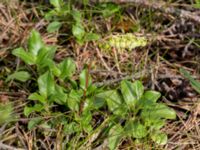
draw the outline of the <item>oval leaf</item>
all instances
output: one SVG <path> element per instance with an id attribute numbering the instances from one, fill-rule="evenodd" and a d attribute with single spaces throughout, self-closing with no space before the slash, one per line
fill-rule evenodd
<path id="1" fill-rule="evenodd" d="M 32 65 L 36 63 L 35 62 L 36 58 L 29 53 L 24 51 L 24 49 L 22 48 L 18 48 L 14 50 L 13 49 L 12 54 L 18 57 L 23 60 L 26 64 Z"/>
<path id="2" fill-rule="evenodd" d="M 17 72 L 16 72 L 12 74 L 7 77 L 6 82 L 7 82 L 14 79 L 22 82 L 26 82 L 29 78 L 30 80 L 30 76 L 31 77 L 29 73 L 25 71 L 19 71 Z"/>
<path id="3" fill-rule="evenodd" d="M 149 100 L 153 102 L 155 102 L 160 98 L 161 94 L 159 92 L 155 91 L 146 91 L 143 96 L 145 98 L 143 99 Z"/>
<path id="4" fill-rule="evenodd" d="M 42 37 L 41 39 L 40 33 L 35 30 L 32 30 L 32 31 L 28 40 L 28 47 L 29 51 L 33 56 L 37 56 L 37 55 L 39 51 L 43 46 Z"/>
<path id="5" fill-rule="evenodd" d="M 51 74 L 48 70 L 45 74 L 41 75 L 38 79 L 39 92 L 45 99 L 49 96 L 55 92 L 55 88 L 54 79 L 52 75 L 52 72 Z"/>
<path id="6" fill-rule="evenodd" d="M 124 100 L 129 107 L 134 108 L 138 100 L 142 97 L 144 90 L 144 88 L 141 82 L 140 81 L 136 81 L 133 83 L 130 82 L 126 80 L 123 80 L 121 83 L 121 91 L 124 98 Z"/>
<path id="7" fill-rule="evenodd" d="M 52 22 L 48 25 L 47 30 L 47 32 L 51 33 L 54 32 L 58 31 L 62 25 L 63 24 L 57 21 L 53 21 L 55 22 Z"/>
<path id="8" fill-rule="evenodd" d="M 85 31 L 82 25 L 80 24 L 75 24 L 77 25 L 73 25 L 72 30 L 73 35 L 79 40 L 81 41 L 85 34 Z"/>

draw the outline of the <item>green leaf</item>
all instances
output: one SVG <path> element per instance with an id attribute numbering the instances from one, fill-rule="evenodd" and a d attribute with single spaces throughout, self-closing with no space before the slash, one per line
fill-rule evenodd
<path id="1" fill-rule="evenodd" d="M 74 9 L 74 11 L 73 9 L 71 13 L 73 17 L 73 19 L 77 22 L 75 23 L 79 23 L 80 24 L 82 20 L 82 15 L 80 11 L 76 9 Z"/>
<path id="2" fill-rule="evenodd" d="M 133 120 L 128 120 L 128 122 L 126 122 L 125 131 L 130 135 L 135 138 L 143 138 L 147 136 L 148 132 L 145 126 L 142 124 Z"/>
<path id="3" fill-rule="evenodd" d="M 151 107 L 146 107 L 146 108 L 142 110 L 141 117 L 146 120 L 152 121 L 153 122 L 155 120 L 160 119 L 158 118 L 169 119 L 175 119 L 176 117 L 176 112 L 172 109 L 163 104 L 155 104 L 153 105 L 149 106 Z"/>
<path id="4" fill-rule="evenodd" d="M 190 81 L 191 86 L 200 94 L 200 82 L 199 82 L 193 78 L 190 74 L 190 73 L 185 70 L 181 68 L 180 71 L 185 77 L 186 78 Z"/>
<path id="5" fill-rule="evenodd" d="M 120 11 L 120 6 L 116 4 L 110 3 L 104 3 L 102 4 L 101 4 L 100 8 L 103 15 L 103 17 L 109 17 L 116 13 Z"/>
<path id="6" fill-rule="evenodd" d="M 117 115 L 123 116 L 126 112 L 127 111 L 125 105 L 123 105 L 123 101 L 121 97 L 117 91 L 115 90 L 108 90 L 110 91 L 106 91 L 98 94 L 98 97 L 101 98 L 105 99 L 107 103 L 108 107 L 110 111 Z"/>
<path id="7" fill-rule="evenodd" d="M 62 23 L 57 21 L 53 21 L 55 22 L 51 22 L 47 27 L 47 32 L 52 33 L 58 31 L 62 25 Z"/>
<path id="8" fill-rule="evenodd" d="M 164 133 L 158 132 L 154 132 L 156 133 L 151 134 L 151 139 L 156 143 L 160 145 L 165 145 L 167 142 L 168 138 L 166 134 Z"/>
<path id="9" fill-rule="evenodd" d="M 18 57 L 23 60 L 26 64 L 32 65 L 35 64 L 36 57 L 32 56 L 29 52 L 25 52 L 23 48 L 18 48 L 14 50 L 13 49 L 12 54 Z"/>
<path id="10" fill-rule="evenodd" d="M 54 46 L 44 46 L 46 47 L 42 47 L 39 51 L 37 57 L 37 62 L 36 60 L 37 65 L 39 65 L 41 67 L 46 65 L 46 63 L 49 59 L 52 60 L 54 56 L 56 51 L 56 47 Z"/>
<path id="11" fill-rule="evenodd" d="M 30 114 L 33 112 L 40 112 L 44 109 L 44 105 L 38 104 L 36 104 L 32 107 L 25 106 L 24 110 L 24 114 L 27 118 L 29 115 Z"/>
<path id="12" fill-rule="evenodd" d="M 145 91 L 145 92 L 142 97 L 139 101 L 138 103 L 138 107 L 140 107 L 140 109 L 144 109 L 154 107 L 154 105 L 159 98 L 160 98 L 161 94 L 159 92 L 155 91 Z"/>
<path id="13" fill-rule="evenodd" d="M 193 6 L 196 8 L 200 8 L 200 0 L 195 0 L 195 4 Z"/>
<path id="14" fill-rule="evenodd" d="M 66 78 L 71 78 L 73 74 L 74 74 L 76 70 L 76 66 L 74 61 L 70 58 L 68 58 L 64 60 L 58 65 L 59 70 L 60 68 L 61 73 L 59 77 L 60 78 L 63 80 Z"/>
<path id="15" fill-rule="evenodd" d="M 86 41 L 95 41 L 100 39 L 101 37 L 101 36 L 95 33 L 86 33 L 84 39 Z"/>
<path id="16" fill-rule="evenodd" d="M 53 17 L 57 16 L 58 12 L 57 13 L 56 9 L 52 9 L 54 10 L 51 10 L 45 14 L 44 18 L 47 20 L 52 20 L 53 18 Z"/>
<path id="17" fill-rule="evenodd" d="M 35 30 L 32 30 L 32 31 L 28 40 L 28 47 L 29 51 L 32 55 L 32 57 L 34 56 L 38 56 L 37 55 L 39 51 L 43 46 L 42 37 L 41 39 L 40 33 Z"/>
<path id="18" fill-rule="evenodd" d="M 50 4 L 54 6 L 56 9 L 60 10 L 61 6 L 62 0 L 50 0 Z"/>
<path id="19" fill-rule="evenodd" d="M 155 91 L 145 91 L 144 96 L 143 94 L 143 98 L 149 101 L 156 102 L 161 96 L 161 94 L 159 92 Z"/>
<path id="20" fill-rule="evenodd" d="M 121 125 L 119 124 L 114 125 L 109 131 L 108 140 L 108 146 L 110 150 L 114 150 L 118 148 L 117 147 L 119 144 L 123 136 L 123 129 Z"/>
<path id="21" fill-rule="evenodd" d="M 30 76 L 31 77 L 29 73 L 25 71 L 19 71 L 15 72 L 7 77 L 6 82 L 7 82 L 14 79 L 22 82 L 26 82 L 29 78 L 30 80 Z"/>
<path id="22" fill-rule="evenodd" d="M 88 69 L 84 69 L 81 73 L 79 77 L 80 85 L 80 86 L 83 90 L 87 90 L 89 86 L 90 87 L 92 84 L 92 79 L 88 71 Z"/>
<path id="23" fill-rule="evenodd" d="M 47 72 L 40 76 L 38 79 L 39 92 L 41 95 L 42 96 L 46 99 L 47 99 L 47 97 L 54 93 L 55 93 L 55 87 L 54 78 L 51 72 L 47 71 Z"/>
<path id="24" fill-rule="evenodd" d="M 124 100 L 129 107 L 134 108 L 138 100 L 142 97 L 144 90 L 144 88 L 141 82 L 140 81 L 136 81 L 133 83 L 130 82 L 126 80 L 123 80 L 121 83 L 121 91 L 124 98 Z"/>
<path id="25" fill-rule="evenodd" d="M 33 94 L 29 95 L 28 99 L 33 100 L 37 100 L 41 103 L 43 104 L 47 103 L 46 99 L 42 96 L 39 94 L 35 92 L 36 93 L 31 93 Z"/>
<path id="26" fill-rule="evenodd" d="M 91 122 L 92 118 L 92 115 L 90 111 L 84 111 L 81 116 L 81 125 L 84 130 L 88 133 L 90 133 L 92 130 Z"/>
<path id="27" fill-rule="evenodd" d="M 79 109 L 79 104 L 81 100 L 81 98 L 83 94 L 81 91 L 79 91 L 71 90 L 71 91 L 68 97 L 67 102 L 69 108 L 74 111 L 78 111 Z"/>
<path id="28" fill-rule="evenodd" d="M 80 24 L 76 24 L 72 26 L 72 33 L 79 41 L 83 40 L 84 34 L 85 36 L 85 31 L 83 26 Z"/>
<path id="29" fill-rule="evenodd" d="M 151 124 L 146 124 L 146 123 L 145 121 L 145 125 L 150 127 L 155 130 L 158 130 L 162 128 L 165 124 L 165 119 L 158 119 L 156 120 L 155 120 L 151 122 L 149 123 Z"/>
<path id="30" fill-rule="evenodd" d="M 64 88 L 56 84 L 55 89 L 55 94 L 54 94 L 50 97 L 50 101 L 56 102 L 58 104 L 62 105 L 66 105 L 67 104 L 67 100 L 68 96 L 64 91 Z"/>
<path id="31" fill-rule="evenodd" d="M 54 75 L 57 77 L 59 77 L 61 73 L 61 72 L 56 63 L 54 63 L 56 62 L 50 59 L 46 59 L 46 60 L 43 65 L 39 66 L 40 67 L 48 67 L 49 69 L 53 74 Z"/>
<path id="32" fill-rule="evenodd" d="M 28 123 L 28 129 L 31 130 L 43 121 L 43 118 L 42 117 L 39 117 L 31 119 Z"/>

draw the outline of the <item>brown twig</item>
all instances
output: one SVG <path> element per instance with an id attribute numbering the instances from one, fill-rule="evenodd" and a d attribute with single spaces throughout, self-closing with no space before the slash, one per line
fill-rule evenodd
<path id="1" fill-rule="evenodd" d="M 110 80 L 106 80 L 102 82 L 96 82 L 95 85 L 98 86 L 107 86 L 112 85 L 119 82 L 123 80 L 131 80 L 132 79 L 133 80 L 143 78 L 149 76 L 150 72 L 146 70 L 143 71 L 139 72 L 138 72 L 132 75 L 119 78 Z"/>
<path id="2" fill-rule="evenodd" d="M 166 14 L 169 14 L 180 17 L 181 18 L 192 20 L 200 24 L 200 16 L 196 14 L 194 13 L 196 12 L 190 12 L 190 11 L 177 8 L 173 7 L 174 6 L 169 6 L 169 4 L 165 2 L 156 0 L 91 0 L 91 2 L 107 2 L 120 3 L 118 4 L 125 3 L 131 3 L 144 7 L 153 8 L 151 9 L 157 10 Z"/>
<path id="3" fill-rule="evenodd" d="M 5 144 L 1 142 L 0 143 L 0 149 L 3 150 L 25 150 L 23 149 L 19 149 Z"/>

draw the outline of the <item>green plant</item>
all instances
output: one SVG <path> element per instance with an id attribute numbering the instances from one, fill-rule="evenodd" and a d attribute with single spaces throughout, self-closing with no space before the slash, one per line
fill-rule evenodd
<path id="1" fill-rule="evenodd" d="M 166 119 L 175 119 L 176 115 L 175 111 L 169 108 L 163 103 L 157 103 L 157 101 L 161 95 L 159 92 L 153 91 L 144 91 L 144 87 L 140 81 L 136 81 L 132 83 L 125 80 L 121 82 L 120 91 L 112 90 L 106 91 L 97 95 L 97 97 L 104 99 L 107 102 L 108 108 L 112 113 L 114 118 L 113 121 L 109 124 L 110 128 L 108 139 L 109 141 L 109 149 L 115 149 L 119 143 L 122 138 L 126 137 L 130 137 L 136 140 L 147 140 L 151 139 L 158 144 L 166 144 L 167 140 L 167 135 L 159 130 L 165 125 Z M 122 121 L 124 125 L 122 127 Z"/>
<path id="2" fill-rule="evenodd" d="M 111 150 L 116 148 L 122 138 L 130 137 L 136 140 L 144 141 L 146 139 L 151 139 L 159 144 L 165 144 L 167 141 L 167 135 L 161 132 L 160 128 L 164 126 L 166 119 L 174 119 L 176 116 L 175 112 L 164 104 L 155 102 L 160 98 L 160 93 L 155 91 L 144 91 L 144 87 L 140 81 L 136 81 L 133 83 L 125 80 L 121 82 L 120 90 L 110 90 L 97 87 L 92 83 L 92 79 L 89 73 L 87 66 L 81 72 L 78 79 L 74 80 L 73 76 L 76 70 L 75 62 L 69 57 L 58 63 L 53 60 L 56 49 L 56 47 L 46 45 L 42 40 L 39 33 L 33 29 L 29 38 L 27 51 L 22 48 L 15 49 L 12 53 L 23 60 L 28 65 L 32 65 L 34 69 L 35 67 L 37 83 L 32 80 L 37 86 L 33 88 L 33 93 L 29 95 L 28 99 L 32 101 L 24 109 L 24 115 L 31 118 L 28 125 L 28 129 L 32 129 L 39 124 L 49 128 L 54 128 L 61 124 L 63 125 L 63 134 L 71 137 L 69 142 L 67 142 L 66 147 L 71 148 L 78 148 L 85 145 L 93 134 L 102 133 L 103 138 L 108 138 L 109 144 L 108 146 Z M 95 115 L 100 115 L 104 118 L 106 118 L 97 128 L 94 118 Z M 62 106 L 62 110 L 55 111 L 55 103 L 57 107 Z M 10 75 L 11 80 L 19 77 L 17 76 Z M 45 117 L 49 117 L 48 121 L 45 120 Z M 79 144 L 72 144 L 76 141 Z M 21 73 L 28 75 L 24 71 Z M 23 81 L 27 80 L 19 80 Z"/>
<path id="3" fill-rule="evenodd" d="M 12 53 L 16 56 L 20 58 L 27 64 L 36 66 L 36 68 L 38 75 L 37 83 L 38 87 L 38 91 L 31 94 L 27 99 L 35 101 L 34 105 L 25 107 L 24 112 L 25 116 L 29 116 L 32 112 L 40 112 L 44 114 L 49 114 L 51 113 L 50 109 L 54 102 L 55 103 L 65 106 L 74 112 L 78 114 L 81 109 L 80 103 L 85 103 L 80 101 L 84 99 L 89 102 L 89 97 L 97 91 L 95 86 L 92 83 L 91 77 L 88 73 L 87 69 L 85 69 L 81 72 L 79 81 L 77 82 L 72 79 L 72 77 L 75 72 L 76 67 L 74 61 L 70 58 L 64 59 L 61 63 L 56 63 L 53 59 L 56 48 L 53 46 L 49 46 L 44 44 L 38 32 L 33 30 L 29 38 L 28 43 L 28 48 L 26 52 L 23 48 L 14 49 Z M 28 74 L 24 70 L 22 74 Z M 11 74 L 7 80 L 13 77 Z"/>
<path id="4" fill-rule="evenodd" d="M 200 8 L 200 0 L 195 0 L 195 4 L 193 6 L 196 8 Z"/>
<path id="5" fill-rule="evenodd" d="M 79 10 L 74 7 L 75 6 L 74 2 L 69 2 L 67 3 L 62 0 L 50 0 L 51 5 L 55 8 L 54 9 L 48 12 L 45 16 L 46 19 L 52 22 L 48 25 L 47 30 L 49 32 L 53 32 L 58 31 L 61 27 L 63 25 L 68 25 L 71 30 L 72 35 L 76 38 L 76 41 L 80 44 L 82 44 L 87 41 L 97 40 L 101 37 L 97 34 L 92 32 L 92 30 L 90 31 L 86 31 L 83 20 L 85 15 L 84 12 Z M 85 5 L 88 3 L 84 2 L 84 6 Z"/>

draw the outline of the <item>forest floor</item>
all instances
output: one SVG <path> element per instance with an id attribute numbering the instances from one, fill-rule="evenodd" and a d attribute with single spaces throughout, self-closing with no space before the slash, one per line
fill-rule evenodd
<path id="1" fill-rule="evenodd" d="M 93 79 L 93 83 L 98 86 L 109 88 L 118 87 L 120 82 L 124 79 L 142 81 L 145 88 L 161 92 L 162 97 L 158 100 L 176 111 L 176 119 L 167 121 L 165 125 L 161 130 L 168 135 L 168 140 L 166 144 L 161 146 L 149 145 L 148 149 L 187 150 L 200 150 L 200 94 L 196 88 L 192 85 L 192 81 L 199 82 L 200 80 L 200 1 L 188 0 L 177 0 L 165 1 L 165 5 L 160 6 L 161 2 L 155 2 L 156 5 L 150 4 L 154 1 L 145 0 L 149 3 L 137 3 L 137 0 L 129 3 L 120 3 L 120 1 L 112 7 L 106 5 L 96 9 L 96 5 L 94 1 L 87 6 L 83 6 L 78 2 L 72 2 L 73 7 L 80 11 L 84 17 L 80 20 L 84 27 L 85 32 L 92 32 L 96 33 L 93 38 L 98 38 L 102 39 L 113 35 L 130 33 L 147 38 L 147 45 L 130 49 L 124 48 L 120 53 L 114 48 L 108 49 L 105 54 L 100 48 L 95 40 L 89 40 L 81 41 L 84 36 L 79 37 L 80 31 L 76 37 L 71 28 L 75 23 L 68 18 L 57 20 L 60 28 L 59 31 L 48 32 L 47 26 L 51 21 L 47 20 L 44 16 L 49 10 L 54 8 L 47 1 L 43 2 L 38 1 L 30 2 L 15 0 L 4 0 L 0 2 L 0 104 L 2 111 L 4 104 L 12 104 L 12 112 L 11 117 L 7 120 L 0 121 L 0 149 L 62 149 L 61 145 L 74 135 L 68 136 L 62 135 L 63 126 L 57 121 L 57 126 L 49 127 L 48 121 L 51 120 L 51 116 L 42 115 L 47 124 L 37 125 L 31 131 L 27 127 L 31 117 L 39 116 L 37 112 L 33 113 L 28 117 L 23 113 L 25 106 L 32 104 L 28 99 L 29 94 L 33 92 L 37 86 L 34 82 L 36 79 L 34 66 L 26 65 L 12 54 L 13 49 L 20 47 L 27 47 L 27 41 L 32 30 L 35 29 L 40 33 L 44 43 L 51 45 L 57 45 L 57 50 L 54 59 L 55 62 L 61 62 L 64 58 L 69 57 L 74 60 L 77 68 L 74 79 L 78 79 L 78 74 L 85 68 L 89 66 L 89 72 Z M 14 72 L 21 69 L 31 72 L 32 78 L 26 82 L 21 82 L 13 79 L 8 81 L 8 77 Z M 135 144 L 131 139 L 123 139 L 117 149 L 147 149 L 147 147 Z M 83 139 L 86 134 L 78 134 L 79 138 L 73 138 L 75 145 Z M 67 114 L 64 108 L 53 104 L 52 111 L 63 109 L 61 112 Z M 187 70 L 190 74 L 191 79 L 181 73 L 181 69 Z M 97 142 L 98 144 L 90 149 L 96 149 L 103 142 Z M 187 11 L 186 15 L 179 13 L 182 11 Z M 76 147 L 73 149 L 84 149 L 84 147 Z M 63 23 L 61 28 L 59 22 Z M 167 10 L 169 7 L 174 9 Z M 102 110 L 107 111 L 106 107 Z M 100 121 L 101 115 L 98 116 Z M 98 117 L 96 122 L 98 125 Z M 99 149 L 107 149 L 102 147 Z"/>

